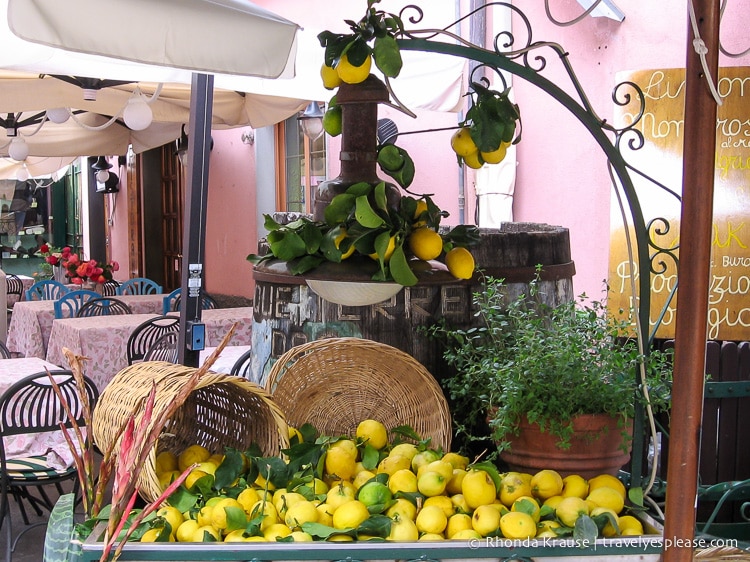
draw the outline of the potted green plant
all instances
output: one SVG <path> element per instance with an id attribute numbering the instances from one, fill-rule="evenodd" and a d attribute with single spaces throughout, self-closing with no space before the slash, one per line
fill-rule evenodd
<path id="1" fill-rule="evenodd" d="M 629 459 L 632 421 L 637 403 L 646 403 L 657 412 L 668 405 L 671 358 L 670 354 L 653 350 L 647 356 L 632 337 L 629 323 L 609 314 L 603 301 L 588 301 L 584 294 L 575 300 L 554 306 L 542 303 L 538 274 L 519 297 L 510 298 L 502 280 L 487 278 L 482 290 L 473 295 L 479 327 L 455 330 L 444 323 L 427 328 L 431 336 L 443 340 L 445 361 L 457 371 L 442 382 L 452 402 L 457 432 L 470 440 L 482 437 L 476 428 L 486 419 L 500 456 L 510 467 L 528 472 L 544 468 L 553 468 L 563 473 L 616 473 Z M 609 449 L 598 459 L 595 448 L 604 442 Z M 585 424 L 593 421 L 594 425 L 584 429 Z M 542 447 L 538 454 L 531 449 Z"/>

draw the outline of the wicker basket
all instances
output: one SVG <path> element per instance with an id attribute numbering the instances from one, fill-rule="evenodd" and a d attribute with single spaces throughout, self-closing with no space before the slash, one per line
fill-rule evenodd
<path id="1" fill-rule="evenodd" d="M 410 425 L 422 438 L 431 438 L 433 447 L 441 447 L 447 452 L 450 448 L 452 433 L 449 408 L 441 388 L 426 368 L 407 353 L 386 344 L 360 338 L 328 338 L 314 341 L 294 347 L 281 356 L 272 366 L 265 386 L 284 413 L 289 424 L 297 427 L 308 422 L 324 435 L 354 435 L 358 423 L 365 419 L 378 419 L 390 430 L 401 425 Z"/>
<path id="2" fill-rule="evenodd" d="M 226 446 L 242 450 L 255 443 L 267 457 L 279 455 L 282 449 L 288 447 L 288 428 L 281 410 L 261 387 L 243 378 L 208 372 L 200 380 L 185 402 L 168 421 L 160 438 L 150 452 L 147 464 L 143 468 L 138 483 L 140 494 L 148 501 L 154 501 L 161 492 L 155 468 L 156 453 L 167 450 L 177 454 L 192 444 L 200 444 L 214 453 L 222 453 Z M 155 415 L 164 410 L 196 369 L 165 362 L 141 362 L 121 370 L 103 391 L 96 405 L 93 417 L 93 440 L 103 452 L 119 437 L 118 432 L 124 422 L 149 394 L 152 382 L 156 384 Z"/>

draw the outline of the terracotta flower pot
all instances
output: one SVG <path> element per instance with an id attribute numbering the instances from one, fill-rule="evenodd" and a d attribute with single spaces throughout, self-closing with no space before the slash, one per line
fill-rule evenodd
<path id="1" fill-rule="evenodd" d="M 574 434 L 569 448 L 563 449 L 557 446 L 558 438 L 548 432 L 542 432 L 537 424 L 531 424 L 524 418 L 520 424 L 519 436 L 509 436 L 510 449 L 499 454 L 501 458 L 514 470 L 532 474 L 543 469 L 552 469 L 558 471 L 563 477 L 572 474 L 578 474 L 586 478 L 605 473 L 614 475 L 630 460 L 630 439 L 627 440 L 625 453 L 623 449 L 623 428 L 632 435 L 632 425 L 629 421 L 624 427 L 618 427 L 618 419 L 606 415 L 595 414 L 577 416 L 574 420 Z"/>

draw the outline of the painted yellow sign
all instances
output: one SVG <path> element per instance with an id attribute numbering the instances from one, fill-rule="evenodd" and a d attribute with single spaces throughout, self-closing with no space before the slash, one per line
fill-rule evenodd
<path id="1" fill-rule="evenodd" d="M 721 68 L 717 86 L 723 102 L 717 110 L 712 255 L 708 319 L 708 339 L 745 340 L 750 339 L 750 68 L 746 67 Z M 674 337 L 676 298 L 669 297 L 676 290 L 679 253 L 680 207 L 679 196 L 681 191 L 685 76 L 683 69 L 637 71 L 618 75 L 618 82 L 629 81 L 638 85 L 645 96 L 644 114 L 635 128 L 643 134 L 644 144 L 640 150 L 623 149 L 623 155 L 630 164 L 653 179 L 656 183 L 632 174 L 645 219 L 649 226 L 651 265 L 651 329 L 662 318 L 656 337 L 669 338 Z M 640 272 L 630 266 L 627 232 L 617 200 L 612 206 L 610 252 L 610 305 L 630 309 L 633 303 L 633 284 Z M 630 126 L 638 114 L 638 104 L 634 96 L 631 103 L 620 108 L 615 118 L 616 127 Z"/>

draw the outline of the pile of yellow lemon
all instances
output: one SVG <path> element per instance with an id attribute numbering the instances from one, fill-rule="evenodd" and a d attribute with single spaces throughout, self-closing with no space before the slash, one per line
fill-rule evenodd
<path id="1" fill-rule="evenodd" d="M 385 539 L 393 541 L 464 540 L 498 537 L 520 539 L 565 536 L 583 515 L 599 521 L 599 536 L 638 535 L 644 532 L 641 521 L 625 511 L 626 488 L 617 477 L 605 474 L 587 480 L 578 475 L 562 477 L 553 470 L 542 470 L 534 474 L 511 472 L 496 475 L 471 465 L 469 458 L 453 452 L 443 453 L 410 443 L 389 444 L 387 428 L 378 420 L 364 420 L 358 426 L 354 437 L 340 438 L 327 445 L 322 475 L 305 483 L 314 493 L 301 494 L 299 489 L 275 488 L 261 477 L 230 496 L 213 497 L 198 509 L 185 514 L 167 504 L 158 511 L 157 525 L 142 536 L 142 541 L 164 540 L 188 542 L 213 541 L 318 541 L 321 535 L 312 530 L 329 529 L 324 538 L 330 542 L 373 539 L 362 526 L 372 517 L 390 517 L 390 529 Z M 194 444 L 177 457 L 169 452 L 157 455 L 157 471 L 167 484 L 176 471 L 197 463 L 185 484 L 188 489 L 195 480 L 216 470 L 222 459 L 200 446 Z M 376 466 L 365 468 L 362 456 L 364 443 L 381 452 Z M 262 521 L 248 534 L 248 521 Z M 301 441 L 301 433 L 290 427 L 290 435 Z M 165 521 L 169 523 L 170 535 L 164 538 Z"/>
<path id="2" fill-rule="evenodd" d="M 475 169 L 481 168 L 484 163 L 491 164 L 496 164 L 501 162 L 505 158 L 508 148 L 513 143 L 509 142 L 501 142 L 496 149 L 488 152 L 480 151 L 471 136 L 470 127 L 466 126 L 458 129 L 451 137 L 451 147 L 462 162 L 469 167 Z"/>

